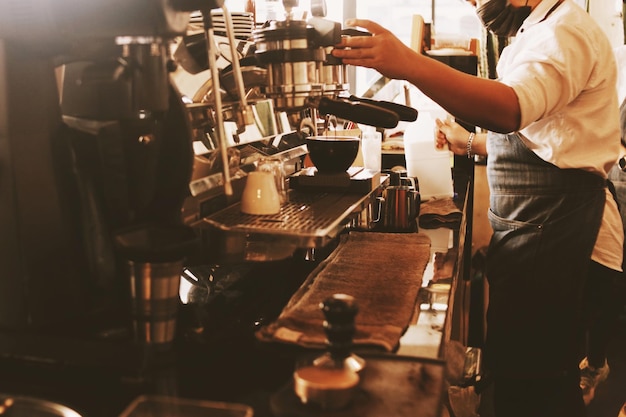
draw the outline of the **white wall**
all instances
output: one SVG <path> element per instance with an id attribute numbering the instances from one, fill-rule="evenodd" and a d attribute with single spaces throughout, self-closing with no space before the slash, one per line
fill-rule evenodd
<path id="1" fill-rule="evenodd" d="M 589 11 L 590 15 L 596 20 L 605 31 L 612 43 L 614 48 L 624 44 L 624 28 L 622 18 L 622 0 L 575 0 L 579 5 Z"/>

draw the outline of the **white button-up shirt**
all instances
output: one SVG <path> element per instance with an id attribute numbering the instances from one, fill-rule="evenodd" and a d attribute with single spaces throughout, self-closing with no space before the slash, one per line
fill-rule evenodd
<path id="1" fill-rule="evenodd" d="M 561 168 L 578 168 L 593 172 L 605 178 L 619 157 L 620 141 L 619 108 L 616 89 L 617 79 L 617 68 L 612 47 L 604 32 L 588 13 L 570 0 L 565 0 L 550 13 L 559 0 L 543 0 L 538 4 L 524 23 L 511 43 L 503 52 L 497 67 L 499 80 L 515 89 L 521 107 L 521 123 L 520 132 L 526 145 L 541 158 Z M 607 190 L 607 200 L 602 223 L 592 259 L 610 268 L 621 270 L 622 248 L 624 238 L 623 229 L 617 206 Z"/>

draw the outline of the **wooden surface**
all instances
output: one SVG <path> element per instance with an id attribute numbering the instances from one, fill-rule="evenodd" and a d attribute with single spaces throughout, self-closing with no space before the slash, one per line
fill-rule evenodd
<path id="1" fill-rule="evenodd" d="M 276 417 L 439 417 L 441 413 L 445 373 L 444 362 L 390 355 L 377 357 L 365 356 L 366 366 L 361 373 L 361 380 L 358 388 L 354 394 L 351 403 L 344 409 L 333 411 L 326 411 L 312 405 L 303 405 L 295 394 L 292 383 L 289 383 L 271 397 L 271 409 Z"/>

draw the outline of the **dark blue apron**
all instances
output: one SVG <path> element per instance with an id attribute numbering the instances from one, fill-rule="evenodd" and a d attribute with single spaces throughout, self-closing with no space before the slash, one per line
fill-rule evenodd
<path id="1" fill-rule="evenodd" d="M 578 169 L 561 169 L 543 160 L 525 146 L 517 134 L 504 135 L 490 133 L 488 144 L 488 177 L 490 189 L 490 206 L 489 219 L 494 232 L 488 250 L 486 273 L 489 284 L 489 300 L 485 357 L 487 368 L 497 375 L 515 378 L 551 378 L 577 372 L 581 339 L 582 294 L 592 251 L 596 240 L 604 209 L 606 180 L 597 175 Z"/>

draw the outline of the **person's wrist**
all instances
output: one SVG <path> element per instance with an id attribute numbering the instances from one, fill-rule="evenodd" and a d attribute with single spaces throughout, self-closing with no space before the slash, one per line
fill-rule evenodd
<path id="1" fill-rule="evenodd" d="M 474 157 L 474 154 L 472 149 L 473 141 L 475 137 L 475 133 L 474 132 L 470 132 L 466 145 L 466 149 L 467 157 L 470 159 Z"/>

